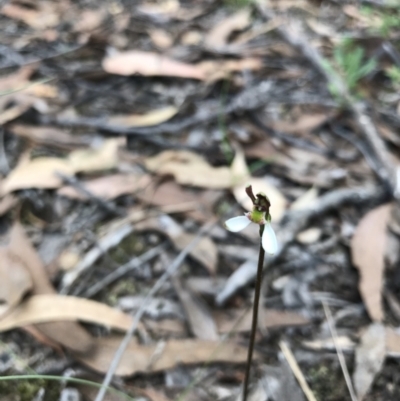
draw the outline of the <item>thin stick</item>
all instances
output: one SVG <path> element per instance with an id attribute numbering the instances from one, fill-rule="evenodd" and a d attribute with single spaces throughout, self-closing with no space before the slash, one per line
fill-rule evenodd
<path id="1" fill-rule="evenodd" d="M 85 292 L 83 296 L 87 298 L 90 298 L 97 294 L 101 291 L 107 286 L 119 279 L 129 272 L 131 272 L 141 267 L 145 263 L 154 258 L 167 248 L 167 243 L 165 242 L 147 251 L 141 255 L 132 259 L 124 265 L 120 266 L 115 270 L 98 282 L 91 287 Z"/>
<path id="2" fill-rule="evenodd" d="M 259 257 L 258 262 L 256 283 L 254 300 L 253 311 L 252 326 L 250 336 L 250 341 L 248 351 L 248 355 L 246 368 L 245 377 L 243 388 L 243 401 L 247 401 L 249 380 L 255 340 L 257 329 L 257 325 L 259 304 L 263 272 L 263 269 L 265 252 L 262 246 L 261 240 L 260 240 Z M 260 225 L 260 239 L 261 239 L 264 229 L 264 225 Z"/>
<path id="3" fill-rule="evenodd" d="M 306 381 L 304 376 L 292 352 L 286 342 L 280 341 L 279 345 L 292 371 L 298 382 L 306 397 L 308 401 L 317 401 L 317 400 L 314 394 Z"/>
<path id="4" fill-rule="evenodd" d="M 339 361 L 345 380 L 352 401 L 359 401 L 355 393 L 351 380 L 347 367 L 345 359 L 341 348 L 337 340 L 337 334 L 333 319 L 328 305 L 322 300 L 322 303 L 327 320 L 329 329 L 334 342 L 335 347 Z"/>
<path id="5" fill-rule="evenodd" d="M 126 349 L 130 342 L 133 335 L 136 331 L 139 323 L 151 298 L 160 290 L 169 277 L 176 273 L 176 272 L 189 253 L 194 249 L 201 239 L 203 234 L 210 230 L 215 223 L 215 219 L 214 219 L 203 226 L 200 230 L 198 234 L 188 246 L 183 250 L 179 254 L 176 258 L 147 294 L 135 316 L 133 321 L 130 327 L 115 354 L 99 391 L 94 401 L 103 401 L 106 392 L 113 378 L 115 372 Z"/>

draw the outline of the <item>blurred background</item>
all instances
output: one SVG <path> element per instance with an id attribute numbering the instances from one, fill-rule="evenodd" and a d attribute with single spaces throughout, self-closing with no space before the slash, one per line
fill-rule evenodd
<path id="1" fill-rule="evenodd" d="M 272 223 L 278 239 L 278 254 L 266 258 L 249 401 L 286 401 L 399 400 L 400 337 L 399 200 L 400 120 L 400 6 L 399 0 L 177 1 L 13 0 L 0 4 L 0 401 L 107 400 L 240 400 L 249 340 L 259 245 L 258 227 L 252 224 L 238 234 L 226 231 L 224 221 L 253 209 L 244 189 L 251 184 L 254 193 L 263 192 L 270 198 Z M 103 382 L 109 391 L 101 393 L 97 387 Z M 127 332 L 125 348 L 120 347 Z"/>

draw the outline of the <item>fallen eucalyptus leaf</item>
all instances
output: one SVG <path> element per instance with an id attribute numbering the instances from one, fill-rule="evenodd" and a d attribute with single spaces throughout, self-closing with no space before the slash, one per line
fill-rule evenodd
<path id="1" fill-rule="evenodd" d="M 120 376 L 129 376 L 141 372 L 155 372 L 173 368 L 178 365 L 199 364 L 206 362 L 239 363 L 244 363 L 247 359 L 247 349 L 238 345 L 232 341 L 219 342 L 215 341 L 189 340 L 180 339 L 178 340 L 172 340 L 162 341 L 157 344 L 147 345 L 140 345 L 134 340 L 131 341 L 125 351 L 116 371 L 116 374 Z M 111 338 L 100 338 L 94 341 L 95 347 L 90 355 L 77 355 L 77 358 L 84 364 L 96 371 L 102 373 L 106 373 L 123 338 L 115 337 Z M 255 359 L 259 358 L 256 352 Z"/>
<path id="2" fill-rule="evenodd" d="M 382 293 L 384 262 L 384 257 L 386 245 L 386 230 L 391 208 L 391 204 L 384 204 L 367 213 L 360 221 L 353 236 L 351 243 L 351 253 L 353 262 L 360 272 L 360 278 L 359 289 L 367 310 L 372 320 L 378 322 L 382 321 L 384 316 L 382 304 Z"/>
<path id="3" fill-rule="evenodd" d="M 133 50 L 109 55 L 102 62 L 103 69 L 108 73 L 127 76 L 136 74 L 140 74 L 146 76 L 169 76 L 202 80 L 206 78 L 202 70 L 196 66 L 177 61 L 156 53 Z"/>
<path id="4" fill-rule="evenodd" d="M 0 331 L 5 331 L 32 324 L 65 321 L 83 321 L 95 324 L 99 324 L 123 331 L 128 330 L 132 322 L 132 317 L 116 309 L 114 309 L 102 303 L 77 297 L 53 294 L 31 296 L 0 320 Z"/>
<path id="5" fill-rule="evenodd" d="M 151 111 L 146 114 L 140 115 L 135 114 L 127 115 L 119 115 L 113 116 L 108 118 L 107 123 L 117 125 L 128 127 L 144 127 L 157 125 L 162 123 L 170 119 L 177 114 L 179 110 L 175 106 L 167 107 Z"/>

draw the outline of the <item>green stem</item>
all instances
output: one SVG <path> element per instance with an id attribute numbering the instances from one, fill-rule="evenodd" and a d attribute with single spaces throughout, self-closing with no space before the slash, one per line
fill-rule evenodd
<path id="1" fill-rule="evenodd" d="M 254 300 L 253 311 L 252 324 L 250 336 L 250 341 L 248 351 L 248 355 L 246 368 L 245 377 L 243 388 L 243 401 L 247 401 L 249 380 L 253 353 L 255 342 L 255 338 L 257 330 L 257 326 L 259 303 L 260 297 L 263 272 L 263 269 L 265 252 L 262 246 L 261 240 L 264 229 L 264 225 L 260 225 L 260 240 L 259 257 L 258 262 L 256 283 Z"/>

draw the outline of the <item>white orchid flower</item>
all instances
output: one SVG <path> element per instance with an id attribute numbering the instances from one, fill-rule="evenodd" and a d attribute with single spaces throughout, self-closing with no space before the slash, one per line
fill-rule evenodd
<path id="1" fill-rule="evenodd" d="M 246 191 L 253 201 L 254 206 L 253 211 L 247 213 L 243 216 L 234 217 L 226 221 L 225 224 L 226 229 L 232 232 L 238 232 L 247 227 L 250 223 L 254 223 L 260 226 L 264 226 L 261 239 L 262 246 L 267 254 L 274 255 L 278 250 L 278 242 L 274 231 L 270 223 L 271 218 L 269 214 L 269 201 L 265 194 L 260 193 L 255 196 L 252 193 L 250 188 L 249 193 L 246 189 Z"/>

